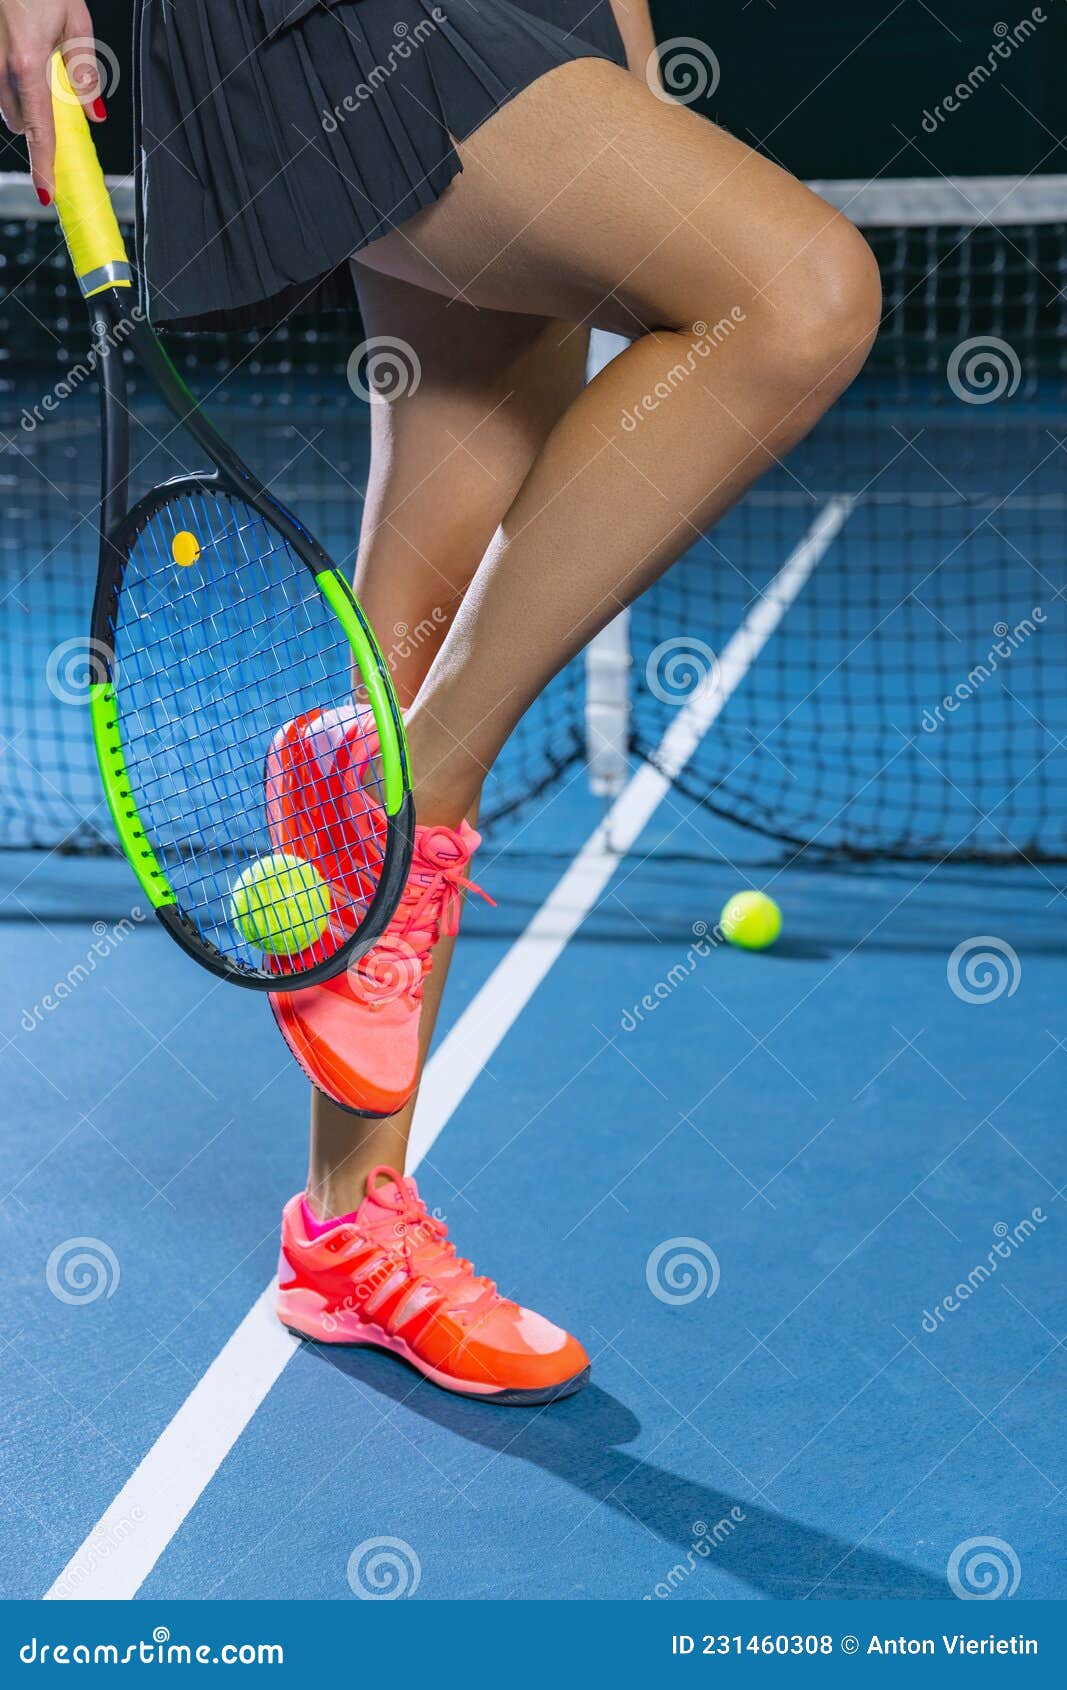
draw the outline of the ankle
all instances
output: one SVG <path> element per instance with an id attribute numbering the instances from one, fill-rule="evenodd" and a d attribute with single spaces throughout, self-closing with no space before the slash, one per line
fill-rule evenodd
<path id="1" fill-rule="evenodd" d="M 486 770 L 476 763 L 461 744 L 446 739 L 414 711 L 408 719 L 407 730 L 416 818 L 420 825 L 439 825 L 458 828 L 460 822 L 475 811 Z"/>
<path id="2" fill-rule="evenodd" d="M 346 1168 L 343 1172 L 318 1176 L 309 1174 L 305 1195 L 305 1199 L 312 1218 L 321 1224 L 338 1219 L 356 1212 L 365 1195 L 366 1175 L 370 1170 L 354 1172 Z"/>
<path id="3" fill-rule="evenodd" d="M 306 1194 L 309 1209 L 316 1220 L 331 1220 L 353 1213 L 365 1198 L 367 1177 L 376 1166 L 383 1165 L 403 1169 L 413 1105 L 406 1105 L 399 1113 L 380 1119 L 361 1117 L 343 1109 L 313 1087 L 311 1099 L 311 1127 Z"/>

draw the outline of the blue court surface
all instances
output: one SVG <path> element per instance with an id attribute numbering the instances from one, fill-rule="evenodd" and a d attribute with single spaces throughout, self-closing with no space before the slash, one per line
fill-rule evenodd
<path id="1" fill-rule="evenodd" d="M 581 776 L 494 836 L 476 867 L 500 909 L 468 904 L 423 1119 L 419 1184 L 464 1251 L 510 1293 L 580 1333 L 595 1360 L 589 1389 L 549 1409 L 498 1409 L 446 1396 L 387 1355 L 296 1347 L 259 1305 L 275 1265 L 277 1215 L 304 1177 L 306 1090 L 259 998 L 210 982 L 146 919 L 125 865 L 106 859 L 9 852 L 0 861 L 4 898 L 5 1303 L 2 1582 L 4 1594 L 354 1600 L 362 1581 L 383 1578 L 414 1598 L 946 1598 L 969 1586 L 1023 1599 L 1063 1596 L 1067 1463 L 1061 1425 L 1065 1258 L 1059 1122 L 1066 1079 L 1063 870 L 920 865 L 821 870 L 666 794 L 557 954 L 582 902 L 581 876 L 559 884 L 602 814 Z M 701 943 L 729 892 L 749 883 L 768 888 L 786 914 L 782 941 L 763 956 Z M 491 993 L 511 1003 L 491 1051 L 471 1054 L 457 1018 L 499 967 Z M 967 958 L 993 951 L 980 986 Z"/>
<path id="2" fill-rule="evenodd" d="M 577 1333 L 594 1359 L 589 1388 L 550 1408 L 498 1408 L 445 1395 L 389 1355 L 298 1345 L 272 1317 L 279 1211 L 306 1176 L 307 1088 L 260 997 L 208 979 L 150 918 L 126 864 L 106 855 L 0 850 L 0 1077 L 6 1133 L 0 1208 L 7 1270 L 0 1352 L 7 1434 L 0 1444 L 0 1588 L 6 1597 L 281 1599 L 756 1600 L 1062 1598 L 1067 1590 L 1067 1447 L 1061 1434 L 1067 1292 L 1061 1119 L 1067 1082 L 1065 866 L 946 861 L 945 841 L 1065 852 L 1062 427 L 1030 371 L 1022 420 L 951 401 L 938 362 L 944 349 L 902 310 L 865 410 L 844 408 L 632 611 L 637 664 L 683 636 L 714 645 L 723 708 L 658 695 L 634 668 L 631 777 L 608 821 L 579 761 L 584 697 L 572 671 L 540 702 L 509 780 L 535 798 L 493 828 L 473 871 L 499 908 L 469 900 L 415 1131 L 412 1170 L 461 1251 L 511 1295 Z M 4 843 L 91 841 L 103 810 L 68 651 L 81 648 L 93 576 L 96 422 L 87 390 L 4 456 L 0 650 L 12 656 L 0 737 Z M 287 380 L 291 411 L 258 375 L 214 393 L 212 365 L 192 371 L 226 428 L 347 568 L 366 479 L 366 407 L 340 429 L 343 358 Z M 758 956 L 714 941 L 723 902 L 746 885 L 769 890 L 785 913 L 781 940 Z M 989 649 L 999 623 L 1025 633 L 943 732 L 920 724 Z M 931 861 L 818 860 L 782 840 L 899 844 L 895 824 Z M 945 335 L 970 332 L 969 274 L 950 233 Z M 919 350 L 921 376 L 897 402 L 898 362 Z M 1001 301 L 1000 268 L 987 262 L 976 300 Z M 897 240 L 901 300 L 915 291 L 904 239 Z M 686 784 L 755 830 L 691 801 Z M 1008 314 L 1013 339 L 1046 332 Z M 344 449 L 326 464 L 327 424 Z M 645 756 L 680 777 L 658 783 Z"/>

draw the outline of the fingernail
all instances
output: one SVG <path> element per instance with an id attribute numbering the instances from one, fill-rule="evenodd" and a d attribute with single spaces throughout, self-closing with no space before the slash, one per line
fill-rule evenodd
<path id="1" fill-rule="evenodd" d="M 36 190 L 37 196 L 41 205 L 47 208 L 51 203 L 51 196 L 47 190 L 37 187 Z"/>
<path id="2" fill-rule="evenodd" d="M 98 97 L 92 103 L 90 108 L 93 115 L 98 121 L 102 121 L 106 119 L 107 115 L 106 107 L 102 98 Z"/>

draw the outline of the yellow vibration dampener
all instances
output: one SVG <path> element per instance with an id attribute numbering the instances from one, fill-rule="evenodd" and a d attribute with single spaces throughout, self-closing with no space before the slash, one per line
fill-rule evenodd
<path id="1" fill-rule="evenodd" d="M 195 564 L 199 559 L 201 550 L 200 544 L 195 535 L 188 531 L 180 531 L 174 537 L 172 543 L 172 555 L 176 564 L 182 567 L 189 567 Z"/>

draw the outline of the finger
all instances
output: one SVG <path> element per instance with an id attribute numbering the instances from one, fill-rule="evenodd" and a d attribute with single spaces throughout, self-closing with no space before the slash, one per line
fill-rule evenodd
<path id="1" fill-rule="evenodd" d="M 0 70 L 0 113 L 7 128 L 14 134 L 23 134 L 25 126 L 21 106 L 16 89 L 5 70 Z"/>
<path id="2" fill-rule="evenodd" d="M 55 146 L 55 132 L 48 62 L 45 58 L 34 71 L 21 71 L 16 78 L 16 88 L 21 107 L 33 181 L 42 204 L 50 203 L 55 194 L 54 166 Z"/>
<path id="3" fill-rule="evenodd" d="M 99 62 L 90 15 L 83 7 L 74 7 L 68 15 L 66 33 L 60 46 L 71 85 L 91 121 L 102 122 L 106 117 L 106 109 L 102 95 Z"/>

